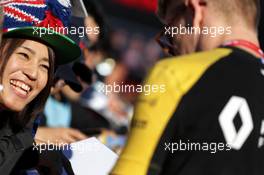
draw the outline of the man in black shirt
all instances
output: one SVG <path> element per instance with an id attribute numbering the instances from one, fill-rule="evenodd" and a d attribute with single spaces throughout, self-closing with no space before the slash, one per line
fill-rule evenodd
<path id="1" fill-rule="evenodd" d="M 127 144 L 112 172 L 115 175 L 141 175 L 145 174 L 154 175 L 159 174 L 172 175 L 264 175 L 263 157 L 264 153 L 264 96 L 262 92 L 264 88 L 264 55 L 259 46 L 259 42 L 257 38 L 257 31 L 259 8 L 258 0 L 212 0 L 208 1 L 196 0 L 159 0 L 159 16 L 165 24 L 164 31 L 159 35 L 158 40 L 166 53 L 172 56 L 179 55 L 183 56 L 162 60 L 153 68 L 144 84 L 158 87 L 165 86 L 165 91 L 154 91 L 148 96 L 142 94 L 138 100 Z M 186 55 L 194 52 L 198 53 Z"/>

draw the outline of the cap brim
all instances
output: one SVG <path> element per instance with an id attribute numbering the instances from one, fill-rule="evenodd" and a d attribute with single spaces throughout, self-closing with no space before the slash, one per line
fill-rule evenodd
<path id="1" fill-rule="evenodd" d="M 72 40 L 66 36 L 56 32 L 50 29 L 41 27 L 20 27 L 22 28 L 17 28 L 10 31 L 4 33 L 2 37 L 9 38 L 14 38 L 29 39 L 37 41 L 42 43 L 50 47 L 54 50 L 56 59 L 56 64 L 58 65 L 65 64 L 71 62 L 80 57 L 81 53 L 81 51 L 78 45 Z"/>

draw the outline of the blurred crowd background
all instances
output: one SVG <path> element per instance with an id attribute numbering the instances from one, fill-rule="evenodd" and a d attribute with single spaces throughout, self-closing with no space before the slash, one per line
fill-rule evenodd
<path id="1" fill-rule="evenodd" d="M 79 44 L 82 49 L 83 53 L 80 59 L 76 62 L 58 69 L 57 77 L 57 82 L 52 91 L 47 103 L 43 114 L 39 117 L 37 122 L 40 126 L 37 130 L 35 138 L 42 142 L 54 142 L 58 143 L 63 142 L 70 143 L 78 141 L 88 137 L 95 136 L 115 152 L 119 152 L 126 142 L 126 136 L 128 132 L 135 102 L 139 93 L 134 91 L 124 91 L 105 93 L 101 87 L 108 85 L 123 85 L 136 86 L 142 83 L 148 71 L 162 55 L 161 49 L 155 41 L 155 36 L 160 30 L 162 25 L 155 14 L 157 4 L 155 0 L 139 1 L 131 0 L 102 0 L 98 1 L 94 0 L 72 0 L 72 26 L 77 27 L 85 27 L 92 31 L 83 36 L 71 34 L 70 36 Z M 74 71 L 75 75 L 70 74 L 70 66 Z M 82 90 L 77 86 L 82 84 Z"/>
<path id="2" fill-rule="evenodd" d="M 164 57 L 160 47 L 155 41 L 155 36 L 163 28 L 162 24 L 155 15 L 157 3 L 155 0 L 72 0 L 73 8 L 73 26 L 82 26 L 95 28 L 99 26 L 99 34 L 95 32 L 80 38 L 71 35 L 79 44 L 82 49 L 83 53 L 77 64 L 72 64 L 78 80 L 83 88 L 79 93 L 75 92 L 67 85 L 63 87 L 59 85 L 59 81 L 53 90 L 51 96 L 48 101 L 44 113 L 44 117 L 40 117 L 38 122 L 41 126 L 37 131 L 36 138 L 43 141 L 64 142 L 71 143 L 83 139 L 84 135 L 90 137 L 95 136 L 110 148 L 116 152 L 120 152 L 126 141 L 126 136 L 129 130 L 130 123 L 133 113 L 133 107 L 136 101 L 138 94 L 137 92 L 114 92 L 105 94 L 100 87 L 104 85 L 111 85 L 115 84 L 124 85 L 131 85 L 135 86 L 141 84 L 150 68 L 160 59 Z M 260 32 L 264 32 L 264 18 L 262 18 L 259 30 L 263 49 L 264 47 L 264 35 Z M 67 80 L 64 76 L 67 72 L 57 78 L 64 80 L 66 84 L 70 84 L 72 80 Z M 73 134 L 73 131 L 78 131 L 78 134 Z"/>

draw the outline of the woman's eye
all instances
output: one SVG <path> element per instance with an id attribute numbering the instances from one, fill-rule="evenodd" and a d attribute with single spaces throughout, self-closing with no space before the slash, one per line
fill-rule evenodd
<path id="1" fill-rule="evenodd" d="M 47 65 L 41 65 L 41 67 L 47 70 L 49 70 L 49 66 Z"/>
<path id="2" fill-rule="evenodd" d="M 25 53 L 20 52 L 19 54 L 18 52 L 19 55 L 26 59 L 29 59 L 29 56 Z"/>

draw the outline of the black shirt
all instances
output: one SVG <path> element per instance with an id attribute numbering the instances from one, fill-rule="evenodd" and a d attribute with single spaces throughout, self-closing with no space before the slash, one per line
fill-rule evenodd
<path id="1" fill-rule="evenodd" d="M 152 85 L 165 86 L 165 91 L 156 93 L 152 92 L 149 96 L 142 94 L 140 97 L 137 104 L 127 145 L 122 153 L 118 162 L 113 170 L 113 174 L 132 174 L 142 175 L 145 174 L 154 175 L 159 174 L 172 175 L 264 175 L 263 157 L 264 133 L 264 97 L 263 93 L 264 87 L 264 68 L 261 60 L 242 50 L 235 48 L 219 48 L 214 50 L 206 52 L 202 52 L 170 59 L 163 60 L 157 64 L 151 72 L 145 84 Z"/>

